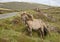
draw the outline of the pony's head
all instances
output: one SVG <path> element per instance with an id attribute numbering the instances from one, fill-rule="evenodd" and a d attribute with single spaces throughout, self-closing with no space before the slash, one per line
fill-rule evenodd
<path id="1" fill-rule="evenodd" d="M 24 11 L 21 15 L 21 19 L 25 21 L 33 20 L 33 16 L 25 12 Z"/>

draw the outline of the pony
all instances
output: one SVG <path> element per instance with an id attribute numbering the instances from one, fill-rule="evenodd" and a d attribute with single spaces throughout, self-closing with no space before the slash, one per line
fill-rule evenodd
<path id="1" fill-rule="evenodd" d="M 47 28 L 47 26 L 41 19 L 37 19 L 33 18 L 34 17 L 30 14 L 24 13 L 22 15 L 21 13 L 21 18 L 23 22 L 28 28 L 27 29 L 30 36 L 32 36 L 32 30 L 38 31 L 41 36 L 41 38 L 44 38 L 44 35 L 48 34 L 46 33 L 49 32 Z"/>

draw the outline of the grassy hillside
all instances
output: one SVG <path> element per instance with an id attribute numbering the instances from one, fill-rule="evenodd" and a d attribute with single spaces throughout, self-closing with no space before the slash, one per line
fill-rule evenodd
<path id="1" fill-rule="evenodd" d="M 17 12 L 15 10 L 3 8 L 0 8 L 0 14 L 8 13 L 13 12 Z"/>
<path id="2" fill-rule="evenodd" d="M 33 31 L 33 36 L 31 37 L 26 35 L 26 32 L 22 32 L 25 30 L 25 26 L 22 22 L 20 18 L 21 17 L 15 16 L 10 18 L 9 18 L 2 20 L 4 19 L 0 20 L 0 41 L 3 42 L 42 42 L 40 37 L 34 32 Z M 54 19 L 55 17 L 57 21 L 54 22 L 45 17 L 46 16 L 40 15 L 38 18 L 40 18 L 46 22 L 47 22 L 51 25 L 56 26 L 54 27 L 60 28 L 60 12 L 59 14 L 60 9 L 58 8 L 49 8 L 51 9 L 46 9 L 40 10 L 43 12 L 48 14 L 52 16 L 54 16 Z M 55 32 L 51 32 L 51 36 L 46 36 L 43 42 L 60 42 L 60 34 L 59 34 Z M 36 16 L 37 12 L 33 10 L 24 10 L 31 14 L 33 14 L 36 19 L 37 17 L 37 14 Z M 17 21 L 17 23 L 13 22 L 16 21 Z"/>
<path id="3" fill-rule="evenodd" d="M 44 10 L 44 9 L 40 11 L 43 11 L 43 12 L 48 14 L 49 15 L 53 16 L 57 21 L 60 21 L 60 7 L 56 7 L 58 8 L 52 8 L 46 9 Z"/>
<path id="4" fill-rule="evenodd" d="M 20 11 L 18 10 L 21 10 L 32 9 L 37 8 L 46 9 L 44 8 L 49 8 L 49 6 L 41 4 L 33 3 L 21 2 L 8 2 L 6 3 L 0 3 L 0 8 L 3 7 L 1 8 L 6 8 L 16 10 Z"/>

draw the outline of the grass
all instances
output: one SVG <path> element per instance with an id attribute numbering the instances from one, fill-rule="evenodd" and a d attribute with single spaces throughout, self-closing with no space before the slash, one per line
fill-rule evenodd
<path id="1" fill-rule="evenodd" d="M 3 20 L 2 18 L 0 21 L 0 41 L 3 42 L 42 42 L 41 38 L 36 34 L 38 33 L 33 32 L 33 36 L 31 37 L 26 35 L 26 32 L 22 32 L 25 30 L 25 26 L 22 22 L 20 18 L 21 17 L 15 16 L 14 17 L 8 18 Z M 40 18 L 44 21 L 49 23 L 50 24 L 59 28 L 60 28 L 59 24 L 60 25 L 59 19 L 57 18 L 59 15 L 58 14 L 54 15 L 55 14 L 51 15 L 53 14 L 50 15 L 55 16 L 58 21 L 57 22 L 53 22 L 51 21 L 47 18 L 42 15 L 41 15 L 38 17 L 37 16 L 36 14 L 38 13 L 32 10 L 25 10 L 31 14 L 33 14 L 35 18 L 39 18 Z M 51 32 L 51 36 L 47 35 L 43 41 L 44 42 L 60 42 L 59 38 L 60 40 L 60 34 L 53 32 Z M 60 17 L 59 17 L 59 18 L 60 18 Z"/>
<path id="2" fill-rule="evenodd" d="M 14 10 L 10 9 L 0 8 L 0 14 L 4 14 L 13 12 L 17 12 Z"/>

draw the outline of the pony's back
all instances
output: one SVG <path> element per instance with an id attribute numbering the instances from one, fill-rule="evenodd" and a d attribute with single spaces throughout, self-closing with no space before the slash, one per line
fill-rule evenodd
<path id="1" fill-rule="evenodd" d="M 35 29 L 39 29 L 41 26 L 43 29 L 42 23 L 43 22 L 38 19 L 33 19 L 33 21 L 27 21 L 28 25 L 32 28 Z"/>

